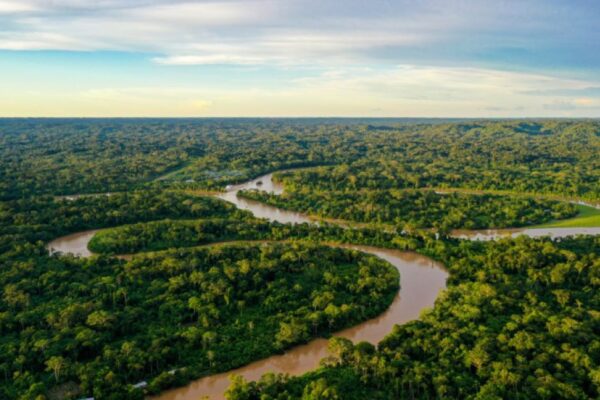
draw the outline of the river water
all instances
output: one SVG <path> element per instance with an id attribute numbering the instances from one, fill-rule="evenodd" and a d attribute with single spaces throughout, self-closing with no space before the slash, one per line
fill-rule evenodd
<path id="1" fill-rule="evenodd" d="M 518 228 L 498 229 L 476 230 L 452 230 L 452 236 L 457 238 L 473 240 L 491 240 L 506 237 L 516 237 L 522 235 L 534 238 L 538 238 L 548 236 L 554 238 L 558 238 L 582 234 L 587 235 L 600 235 L 600 227 L 576 227 L 572 228 Z"/>
<path id="2" fill-rule="evenodd" d="M 422 310 L 432 307 L 438 294 L 445 286 L 448 275 L 443 266 L 420 254 L 363 246 L 342 246 L 375 255 L 387 261 L 400 271 L 401 289 L 388 309 L 380 316 L 334 334 L 355 341 L 366 341 L 376 344 L 390 332 L 395 324 L 401 324 L 418 318 Z M 229 376 L 234 373 L 243 376 L 249 380 L 257 380 L 266 372 L 278 372 L 297 375 L 307 372 L 317 367 L 320 360 L 327 355 L 327 339 L 315 339 L 307 344 L 295 347 L 281 355 L 276 355 L 250 364 L 235 370 L 198 379 L 185 386 L 167 391 L 152 399 L 157 400 L 197 400 L 203 396 L 213 399 L 224 399 L 223 393 L 230 383 Z M 281 195 L 284 187 L 272 181 L 272 174 L 268 174 L 242 184 L 227 187 L 225 192 L 216 196 L 234 204 L 239 208 L 250 211 L 257 217 L 284 223 L 317 223 L 314 219 L 301 213 L 279 209 L 259 202 L 237 197 L 237 191 L 245 189 L 259 189 Z M 522 234 L 534 237 L 545 236 L 560 237 L 582 233 L 600 234 L 600 228 L 505 229 L 497 230 L 467 231 L 453 231 L 454 236 L 475 240 L 488 240 L 508 235 L 515 236 Z M 98 230 L 90 230 L 55 239 L 47 245 L 50 250 L 73 254 L 86 257 L 91 255 L 86 245 Z"/>
<path id="3" fill-rule="evenodd" d="M 80 232 L 57 238 L 48 243 L 47 247 L 51 253 L 71 254 L 77 256 L 84 257 L 88 257 L 92 255 L 92 252 L 88 250 L 88 243 L 99 230 L 91 230 Z"/>
<path id="4" fill-rule="evenodd" d="M 253 215 L 259 218 L 265 218 L 269 220 L 284 223 L 315 223 L 315 220 L 301 213 L 292 211 L 283 210 L 254 200 L 246 199 L 237 196 L 238 191 L 243 190 L 257 189 L 276 194 L 283 194 L 283 187 L 273 181 L 271 173 L 241 184 L 228 186 L 225 192 L 217 195 L 220 198 L 236 205 L 239 209 L 251 211 Z"/>

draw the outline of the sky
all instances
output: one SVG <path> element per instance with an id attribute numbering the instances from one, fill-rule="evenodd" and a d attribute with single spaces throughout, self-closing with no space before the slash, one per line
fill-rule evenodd
<path id="1" fill-rule="evenodd" d="M 309 117 L 600 117 L 600 1 L 594 0 L 225 0 L 200 1 L 126 0 L 0 0 L 0 117 L 244 117 Z"/>

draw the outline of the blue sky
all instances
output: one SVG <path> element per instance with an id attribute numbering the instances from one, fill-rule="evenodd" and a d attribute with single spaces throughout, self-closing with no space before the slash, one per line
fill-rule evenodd
<path id="1" fill-rule="evenodd" d="M 169 1 L 153 0 L 0 0 L 0 116 L 313 116 L 502 117 L 600 117 L 600 5 L 597 1 L 515 0 L 511 1 L 439 0 L 388 1 L 274 0 Z"/>

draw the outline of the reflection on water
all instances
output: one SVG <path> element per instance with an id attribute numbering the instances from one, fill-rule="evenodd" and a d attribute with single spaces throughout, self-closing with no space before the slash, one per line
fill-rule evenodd
<path id="1" fill-rule="evenodd" d="M 247 182 L 236 185 L 228 186 L 225 193 L 219 194 L 217 197 L 232 203 L 236 205 L 239 209 L 251 211 L 257 218 L 265 218 L 269 220 L 284 223 L 315 223 L 312 219 L 301 213 L 283 210 L 254 200 L 246 199 L 237 196 L 237 193 L 241 190 L 257 189 L 271 193 L 278 194 L 283 193 L 283 185 L 273 182 L 272 174 L 268 174 Z"/>
<path id="2" fill-rule="evenodd" d="M 584 235 L 600 235 L 600 227 L 575 227 L 571 228 L 519 228 L 499 229 L 477 230 L 456 230 L 452 231 L 452 236 L 460 239 L 479 240 L 491 240 L 506 237 L 516 237 L 522 235 L 534 238 L 545 237 L 559 238 L 583 234 Z"/>
<path id="3" fill-rule="evenodd" d="M 98 230 L 89 230 L 87 231 L 79 232 L 58 238 L 48 243 L 47 247 L 51 253 L 59 252 L 65 254 L 71 254 L 82 257 L 88 257 L 93 254 L 88 250 L 87 246 L 89 242 Z"/>

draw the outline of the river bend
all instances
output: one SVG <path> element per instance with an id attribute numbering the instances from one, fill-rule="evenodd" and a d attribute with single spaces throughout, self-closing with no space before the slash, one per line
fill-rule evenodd
<path id="1" fill-rule="evenodd" d="M 400 271 L 401 289 L 388 309 L 377 317 L 334 334 L 355 341 L 366 341 L 376 344 L 390 332 L 395 324 L 401 324 L 418 318 L 422 310 L 432 307 L 439 292 L 445 287 L 448 274 L 442 265 L 424 256 L 415 253 L 364 246 L 344 245 L 345 248 L 350 248 L 374 255 L 388 261 Z M 198 379 L 185 386 L 167 391 L 155 397 L 154 400 L 196 400 L 203 396 L 213 399 L 224 399 L 223 395 L 230 382 L 228 377 L 233 373 L 244 376 L 247 380 L 258 380 L 264 373 L 275 372 L 299 375 L 314 369 L 318 366 L 319 361 L 327 355 L 327 339 L 315 339 L 304 345 L 297 346 L 280 355 L 275 355 L 234 370 Z M 257 189 L 279 194 L 283 193 L 283 187 L 272 180 L 271 173 L 241 184 L 228 186 L 225 192 L 216 196 L 234 204 L 239 208 L 251 212 L 257 217 L 283 223 L 317 223 L 315 219 L 302 213 L 284 210 L 256 201 L 236 196 L 239 190 Z M 488 240 L 507 235 L 515 236 L 523 234 L 534 237 L 545 236 L 560 237 L 578 234 L 600 234 L 600 228 L 589 228 L 504 229 L 480 231 L 455 231 L 454 236 L 475 240 Z M 51 252 L 69 253 L 86 258 L 92 254 L 87 248 L 87 244 L 98 230 L 90 230 L 55 239 L 47 245 Z"/>

